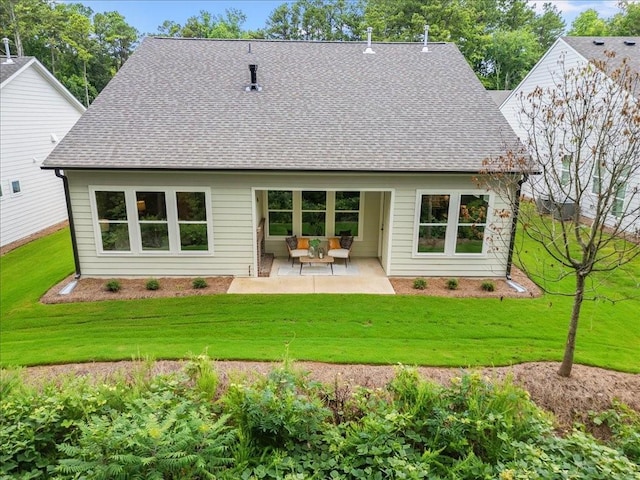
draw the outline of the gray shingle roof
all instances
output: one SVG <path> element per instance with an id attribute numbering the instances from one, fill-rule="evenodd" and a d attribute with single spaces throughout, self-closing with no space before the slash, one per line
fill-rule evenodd
<path id="1" fill-rule="evenodd" d="M 605 51 L 612 51 L 616 53 L 616 58 L 628 57 L 630 66 L 635 72 L 640 72 L 640 37 L 572 37 L 568 36 L 561 39 L 588 60 L 606 60 Z M 625 41 L 635 44 L 625 44 Z"/>
<path id="2" fill-rule="evenodd" d="M 454 44 L 429 44 L 429 53 L 421 53 L 421 44 L 374 44 L 375 55 L 363 54 L 366 44 L 350 43 L 147 38 L 44 163 L 47 167 L 71 168 L 142 169 L 401 171 L 479 171 L 483 158 L 500 153 L 505 142 L 517 144 L 517 137 Z M 246 92 L 252 63 L 258 64 L 257 79 L 263 91 Z"/>
<path id="3" fill-rule="evenodd" d="M 7 57 L 0 57 L 0 83 L 4 82 L 21 68 L 35 57 L 13 57 L 10 59 L 14 62 L 9 64 L 5 63 Z"/>

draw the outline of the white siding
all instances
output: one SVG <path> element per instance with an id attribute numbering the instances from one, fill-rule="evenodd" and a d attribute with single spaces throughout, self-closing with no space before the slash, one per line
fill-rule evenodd
<path id="1" fill-rule="evenodd" d="M 526 95 L 538 87 L 545 89 L 554 86 L 553 76 L 559 73 L 559 61 L 564 55 L 564 64 L 566 69 L 573 68 L 586 63 L 586 59 L 578 53 L 560 38 L 533 68 L 502 105 L 500 109 L 503 114 L 516 133 L 523 141 L 527 141 L 527 135 L 520 122 L 518 115 L 522 108 L 520 98 L 522 94 Z M 588 201 L 584 204 L 581 214 L 589 218 L 593 218 L 594 206 L 597 202 L 596 197 L 590 202 L 588 197 L 584 198 Z M 637 235 L 640 231 L 640 219 L 622 226 L 628 231 Z M 640 186 L 640 175 L 636 175 L 635 178 L 630 178 L 627 187 L 628 199 L 634 187 Z M 629 210 L 638 209 L 640 200 L 639 195 L 634 195 Z M 523 194 L 532 198 L 532 191 L 528 182 L 523 184 Z M 613 226 L 617 219 L 612 216 L 607 218 L 606 225 Z M 529 182 L 536 182 L 535 176 Z"/>
<path id="2" fill-rule="evenodd" d="M 354 243 L 353 256 L 378 256 L 380 223 L 385 216 L 380 214 L 382 191 L 386 200 L 395 199 L 396 205 L 384 205 L 385 212 L 393 212 L 393 218 L 383 234 L 394 236 L 386 242 L 390 250 L 381 254 L 389 275 L 406 276 L 502 276 L 505 272 L 509 229 L 508 222 L 500 227 L 500 234 L 495 236 L 493 247 L 484 255 L 455 255 L 435 258 L 419 257 L 413 254 L 416 196 L 418 191 L 424 189 L 440 189 L 445 193 L 450 190 L 478 191 L 471 175 L 333 174 L 292 174 L 274 173 L 252 174 L 199 172 L 193 173 L 129 172 L 120 173 L 68 171 L 74 216 L 77 232 L 82 274 L 88 276 L 108 276 L 219 275 L 247 276 L 255 275 L 256 257 L 255 228 L 263 214 L 259 192 L 271 189 L 295 189 L 358 190 L 364 192 L 365 205 L 362 240 Z M 214 252 L 210 255 L 193 257 L 177 254 L 143 255 L 121 254 L 97 254 L 96 234 L 90 208 L 89 186 L 153 186 L 200 186 L 211 189 L 211 199 Z M 280 256 L 286 256 L 285 242 L 279 239 L 266 241 L 266 250 Z"/>
<path id="3" fill-rule="evenodd" d="M 65 98 L 31 65 L 5 85 L 0 92 L 0 133 L 0 179 L 3 194 L 0 200 L 0 245 L 5 245 L 65 220 L 67 214 L 62 181 L 51 171 L 40 170 L 41 163 L 55 146 L 50 135 L 55 134 L 61 140 L 82 114 Z M 10 181 L 20 181 L 21 192 L 17 195 L 11 193 Z"/>

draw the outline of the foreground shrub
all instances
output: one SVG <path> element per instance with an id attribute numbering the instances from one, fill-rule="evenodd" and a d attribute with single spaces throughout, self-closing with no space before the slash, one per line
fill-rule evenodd
<path id="1" fill-rule="evenodd" d="M 459 285 L 459 282 L 457 278 L 451 278 L 446 281 L 446 285 L 447 289 L 452 290 L 457 290 Z"/>
<path id="2" fill-rule="evenodd" d="M 114 279 L 113 279 L 106 282 L 105 287 L 106 290 L 115 293 L 121 290 L 121 284 L 118 280 Z"/>
<path id="3" fill-rule="evenodd" d="M 147 279 L 145 286 L 146 289 L 149 290 L 154 291 L 159 289 L 160 287 L 159 281 L 156 279 L 152 278 L 148 280 Z"/>
<path id="4" fill-rule="evenodd" d="M 217 390 L 218 376 L 207 355 L 192 358 L 181 373 L 149 377 L 150 370 L 143 367 L 129 376 L 98 384 L 74 378 L 34 388 L 24 385 L 18 371 L 3 376 L 0 403 L 0 478 L 112 479 L 129 478 L 196 479 L 402 479 L 635 479 L 640 478 L 637 457 L 638 414 L 621 405 L 592 419 L 610 426 L 613 435 L 611 445 L 601 444 L 585 433 L 574 432 L 563 438 L 555 435 L 549 418 L 512 381 L 490 382 L 475 374 L 466 374 L 445 386 L 423 380 L 415 369 L 400 367 L 386 389 L 355 388 L 348 394 L 330 386 L 321 386 L 286 365 L 257 380 L 232 382 L 224 394 Z"/>
<path id="5" fill-rule="evenodd" d="M 226 451 L 235 437 L 226 424 L 227 416 L 216 417 L 203 405 L 199 405 L 170 391 L 152 392 L 128 405 L 123 411 L 94 417 L 79 425 L 80 434 L 77 442 L 60 444 L 59 448 L 66 458 L 60 459 L 56 472 L 63 474 L 84 474 L 96 479 L 130 478 L 195 479 L 211 477 L 232 462 Z"/>
<path id="6" fill-rule="evenodd" d="M 413 288 L 416 289 L 422 290 L 426 289 L 427 285 L 427 281 L 423 278 L 418 278 L 414 280 L 413 284 Z"/>

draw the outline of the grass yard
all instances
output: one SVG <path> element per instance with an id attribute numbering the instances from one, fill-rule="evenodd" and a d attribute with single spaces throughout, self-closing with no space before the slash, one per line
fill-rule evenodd
<path id="1" fill-rule="evenodd" d="M 294 359 L 342 363 L 403 364 L 442 366 L 505 365 L 529 361 L 559 361 L 562 357 L 572 300 L 569 296 L 546 295 L 537 299 L 459 299 L 413 296 L 341 295 L 225 295 L 48 305 L 39 304 L 39 297 L 73 270 L 69 233 L 66 229 L 19 248 L 0 258 L 1 287 L 0 364 L 6 366 L 130 359 L 136 357 L 174 359 L 206 351 L 214 359 L 280 360 L 288 346 L 289 354 Z M 618 298 L 635 295 L 636 299 L 617 302 L 606 300 L 585 301 L 577 342 L 575 362 L 640 374 L 640 301 L 637 297 L 640 261 L 630 265 L 598 278 L 597 292 L 601 297 Z M 530 261 L 540 262 L 541 252 L 532 244 L 527 250 Z M 571 291 L 571 279 L 564 279 L 556 285 L 563 291 Z"/>

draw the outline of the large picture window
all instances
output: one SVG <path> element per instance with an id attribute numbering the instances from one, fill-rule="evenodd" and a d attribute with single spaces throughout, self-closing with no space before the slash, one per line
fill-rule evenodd
<path id="1" fill-rule="evenodd" d="M 490 201 L 490 195 L 461 193 L 457 194 L 433 193 L 418 195 L 418 208 L 416 250 L 416 254 L 484 254 L 485 239 Z"/>
<path id="2" fill-rule="evenodd" d="M 92 205 L 96 221 L 98 251 L 103 253 L 118 252 L 145 253 L 151 254 L 160 253 L 206 253 L 212 250 L 211 239 L 210 204 L 208 191 L 183 188 L 174 189 L 170 188 L 99 188 L 92 188 Z"/>

